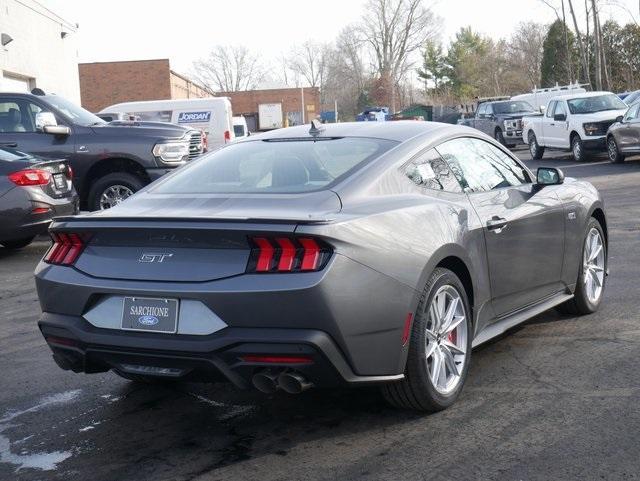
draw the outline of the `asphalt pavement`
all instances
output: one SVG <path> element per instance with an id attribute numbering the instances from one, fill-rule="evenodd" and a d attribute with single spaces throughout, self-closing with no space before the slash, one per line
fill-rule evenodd
<path id="1" fill-rule="evenodd" d="M 93 481 L 196 480 L 453 480 L 602 480 L 639 479 L 640 468 L 640 159 L 616 166 L 603 159 L 578 164 L 566 157 L 527 162 L 533 169 L 541 165 L 562 167 L 566 175 L 591 180 L 604 194 L 610 231 L 610 270 L 604 302 L 598 313 L 581 318 L 563 317 L 554 311 L 543 314 L 473 352 L 469 377 L 461 398 L 451 409 L 432 415 L 398 411 L 386 406 L 376 389 L 327 391 L 312 390 L 296 396 L 239 391 L 226 384 L 182 384 L 171 386 L 140 386 L 111 374 L 77 375 L 57 368 L 35 324 L 40 312 L 31 272 L 49 244 L 43 239 L 20 251 L 0 251 L 0 480 L 89 480 Z"/>

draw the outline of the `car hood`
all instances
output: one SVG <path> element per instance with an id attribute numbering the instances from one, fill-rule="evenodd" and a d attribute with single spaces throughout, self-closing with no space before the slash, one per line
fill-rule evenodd
<path id="1" fill-rule="evenodd" d="M 497 116 L 504 120 L 517 119 L 519 119 L 525 116 L 535 115 L 535 112 L 518 112 L 520 113 L 504 114 L 497 114 Z"/>
<path id="2" fill-rule="evenodd" d="M 340 199 L 335 192 L 328 190 L 304 193 L 287 194 L 154 194 L 144 190 L 139 192 L 122 203 L 108 210 L 94 212 L 86 216 L 96 220 L 103 219 L 107 220 L 127 218 L 146 219 L 209 219 L 214 220 L 303 222 L 307 223 L 326 222 L 334 219 L 341 210 L 342 206 Z"/>
<path id="3" fill-rule="evenodd" d="M 92 126 L 92 130 L 99 135 L 137 136 L 135 137 L 144 136 L 152 138 L 164 137 L 169 138 L 182 138 L 190 129 L 175 125 L 167 124 L 163 126 L 157 125 L 146 125 L 143 123 L 133 123 L 108 124 Z"/>
<path id="4" fill-rule="evenodd" d="M 574 114 L 573 116 L 576 120 L 586 122 L 610 121 L 614 121 L 617 117 L 625 114 L 626 109 L 622 109 L 620 110 L 610 110 L 592 113 L 586 114 Z"/>

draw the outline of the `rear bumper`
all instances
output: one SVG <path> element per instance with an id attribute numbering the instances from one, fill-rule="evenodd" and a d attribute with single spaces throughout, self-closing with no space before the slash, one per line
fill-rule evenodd
<path id="1" fill-rule="evenodd" d="M 396 381 L 403 378 L 403 374 L 380 376 L 359 376 L 354 373 L 338 347 L 325 332 L 309 329 L 244 328 L 229 328 L 208 336 L 174 336 L 112 330 L 96 328 L 78 317 L 44 313 L 38 324 L 52 351 L 57 363 L 62 369 L 88 373 L 104 372 L 113 369 L 127 371 L 134 367 L 163 368 L 184 379 L 209 381 L 226 380 L 241 388 L 249 388 L 253 374 L 263 369 L 290 369 L 300 373 L 319 387 L 333 387 L 346 384 L 359 385 Z M 309 359 L 309 363 L 293 364 L 246 362 L 241 359 L 247 355 L 278 356 L 303 356 Z"/>

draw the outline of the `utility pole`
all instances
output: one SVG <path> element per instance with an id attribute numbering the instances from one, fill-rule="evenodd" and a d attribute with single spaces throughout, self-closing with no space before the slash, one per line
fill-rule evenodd
<path id="1" fill-rule="evenodd" d="M 301 87 L 301 124 L 305 124 L 305 113 L 304 94 L 304 87 Z"/>

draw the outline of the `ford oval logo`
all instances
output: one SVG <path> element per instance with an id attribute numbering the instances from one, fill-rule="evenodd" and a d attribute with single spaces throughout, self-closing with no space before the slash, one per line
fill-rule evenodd
<path id="1" fill-rule="evenodd" d="M 140 316 L 137 321 L 141 324 L 149 326 L 153 326 L 157 324 L 158 324 L 159 320 L 157 317 L 153 316 Z"/>

